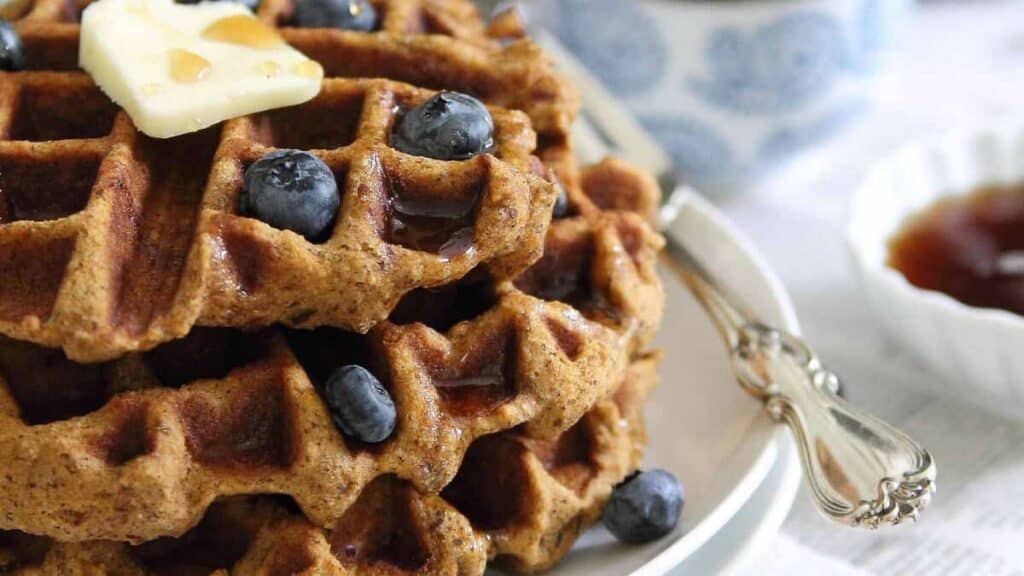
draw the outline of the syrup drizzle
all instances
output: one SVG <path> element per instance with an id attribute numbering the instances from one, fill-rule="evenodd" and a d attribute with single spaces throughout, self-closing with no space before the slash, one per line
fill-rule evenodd
<path id="1" fill-rule="evenodd" d="M 170 63 L 171 75 L 174 81 L 180 83 L 187 84 L 200 82 L 207 77 L 211 69 L 211 63 L 201 56 L 192 52 L 181 49 L 173 49 L 168 52 Z"/>
<path id="2" fill-rule="evenodd" d="M 281 71 L 281 66 L 277 62 L 271 61 L 267 61 L 259 64 L 259 70 L 265 77 L 270 78 L 277 76 Z"/>
<path id="3" fill-rule="evenodd" d="M 277 47 L 285 42 L 276 31 L 251 16 L 237 15 L 220 19 L 210 25 L 202 32 L 202 36 L 208 40 L 233 44 L 260 49 L 267 49 Z"/>
<path id="4" fill-rule="evenodd" d="M 391 239 L 397 243 L 414 249 L 435 252 L 444 259 L 449 260 L 472 250 L 475 234 L 473 218 L 478 198 L 453 200 L 431 199 L 414 199 L 398 196 L 392 199 Z"/>
<path id="5" fill-rule="evenodd" d="M 324 71 L 322 67 L 318 62 L 311 60 L 307 60 L 296 65 L 294 69 L 295 74 L 308 78 L 319 79 L 324 77 Z"/>

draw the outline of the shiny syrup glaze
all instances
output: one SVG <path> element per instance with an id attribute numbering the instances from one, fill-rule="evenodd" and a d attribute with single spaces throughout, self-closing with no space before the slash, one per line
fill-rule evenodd
<path id="1" fill-rule="evenodd" d="M 422 199 L 406 197 L 397 193 L 391 200 L 391 215 L 390 238 L 392 242 L 413 249 L 436 253 L 443 258 L 450 259 L 468 251 L 472 247 L 474 238 L 474 222 L 478 197 L 463 199 Z"/>
<path id="2" fill-rule="evenodd" d="M 516 359 L 518 348 L 514 333 L 509 329 L 485 335 L 470 348 L 463 350 L 457 360 L 453 358 L 445 359 L 438 350 L 422 349 L 419 353 L 444 404 L 446 411 L 458 417 L 474 417 L 494 410 L 514 397 L 516 393 Z"/>
<path id="3" fill-rule="evenodd" d="M 212 65 L 208 60 L 199 55 L 187 50 L 177 48 L 169 51 L 168 54 L 172 79 L 178 83 L 195 83 L 201 81 L 207 77 L 211 69 Z"/>
<path id="4" fill-rule="evenodd" d="M 202 32 L 202 37 L 207 40 L 260 49 L 266 49 L 275 47 L 285 43 L 277 31 L 265 25 L 254 17 L 243 15 L 236 15 L 223 18 L 212 23 Z"/>
<path id="5" fill-rule="evenodd" d="M 911 217 L 889 244 L 889 265 L 902 273 L 911 283 L 920 288 L 942 292 L 968 305 L 987 308 L 998 308 L 1024 315 L 1024 183 L 1013 186 L 984 188 L 968 196 L 945 199 Z"/>

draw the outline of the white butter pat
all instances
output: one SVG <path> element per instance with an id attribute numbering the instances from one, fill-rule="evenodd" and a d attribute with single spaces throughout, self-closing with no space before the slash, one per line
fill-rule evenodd
<path id="1" fill-rule="evenodd" d="M 323 77 L 322 67 L 285 43 L 276 31 L 259 22 L 246 8 L 234 2 L 206 2 L 196 5 L 179 5 L 170 0 L 100 0 L 89 5 L 83 13 L 80 46 L 80 64 L 113 101 L 125 109 L 140 131 L 151 137 L 166 138 L 197 131 L 227 119 L 307 102 L 319 93 Z"/>

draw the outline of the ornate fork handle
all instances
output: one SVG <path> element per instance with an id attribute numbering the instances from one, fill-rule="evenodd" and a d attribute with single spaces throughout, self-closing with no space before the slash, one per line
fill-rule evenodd
<path id="1" fill-rule="evenodd" d="M 840 398 L 838 377 L 824 368 L 809 346 L 796 336 L 760 323 L 730 300 L 687 249 L 670 238 L 667 263 L 687 284 L 715 322 L 728 345 L 737 378 L 746 390 L 763 400 L 769 414 L 775 419 L 787 423 L 797 441 L 807 479 L 819 508 L 832 519 L 855 526 L 872 528 L 915 520 L 934 494 L 936 469 L 932 455 L 907 435 L 882 421 L 856 409 Z"/>

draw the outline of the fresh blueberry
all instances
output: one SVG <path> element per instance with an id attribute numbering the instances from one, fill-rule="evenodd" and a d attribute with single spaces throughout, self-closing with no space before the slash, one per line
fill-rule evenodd
<path id="1" fill-rule="evenodd" d="M 24 69 L 26 65 L 24 47 L 20 37 L 14 27 L 6 20 L 0 19 L 0 71 L 18 71 Z"/>
<path id="2" fill-rule="evenodd" d="M 558 195 L 555 202 L 552 215 L 554 219 L 561 219 L 567 217 L 570 211 L 570 206 L 567 192 L 560 184 L 556 184 Z"/>
<path id="3" fill-rule="evenodd" d="M 378 26 L 378 16 L 374 7 L 366 0 L 299 0 L 296 5 L 294 15 L 294 24 L 299 27 L 310 28 L 333 28 L 356 31 L 367 32 L 375 30 Z"/>
<path id="4" fill-rule="evenodd" d="M 494 125 L 492 116 L 480 101 L 468 95 L 452 92 L 441 92 L 417 107 L 410 110 L 399 120 L 392 137 L 392 146 L 405 153 L 442 160 L 464 160 L 488 151 L 494 146 Z"/>
<path id="5" fill-rule="evenodd" d="M 210 0 L 213 1 L 222 1 L 233 2 L 242 5 L 251 11 L 256 12 L 260 6 L 261 0 Z M 176 0 L 177 3 L 182 4 L 197 4 L 202 0 Z"/>
<path id="6" fill-rule="evenodd" d="M 340 203 L 340 193 L 333 173 L 323 161 L 308 152 L 296 150 L 279 150 L 266 155 L 250 166 L 245 174 L 241 207 L 244 214 L 252 216 L 277 228 L 293 231 L 311 240 L 321 238 L 335 219 Z"/>
<path id="7" fill-rule="evenodd" d="M 664 470 L 652 470 L 636 474 L 615 488 L 603 514 L 603 522 L 613 535 L 621 541 L 629 543 L 643 543 L 652 541 L 665 535 L 674 529 L 679 520 L 684 498 L 683 487 L 675 476 Z"/>
<path id="8" fill-rule="evenodd" d="M 327 380 L 325 388 L 326 401 L 331 411 L 333 421 L 344 434 L 367 443 L 381 443 L 392 434 L 396 425 L 397 415 L 396 407 L 390 395 L 377 378 L 363 367 L 355 365 L 346 365 L 334 371 Z"/>

